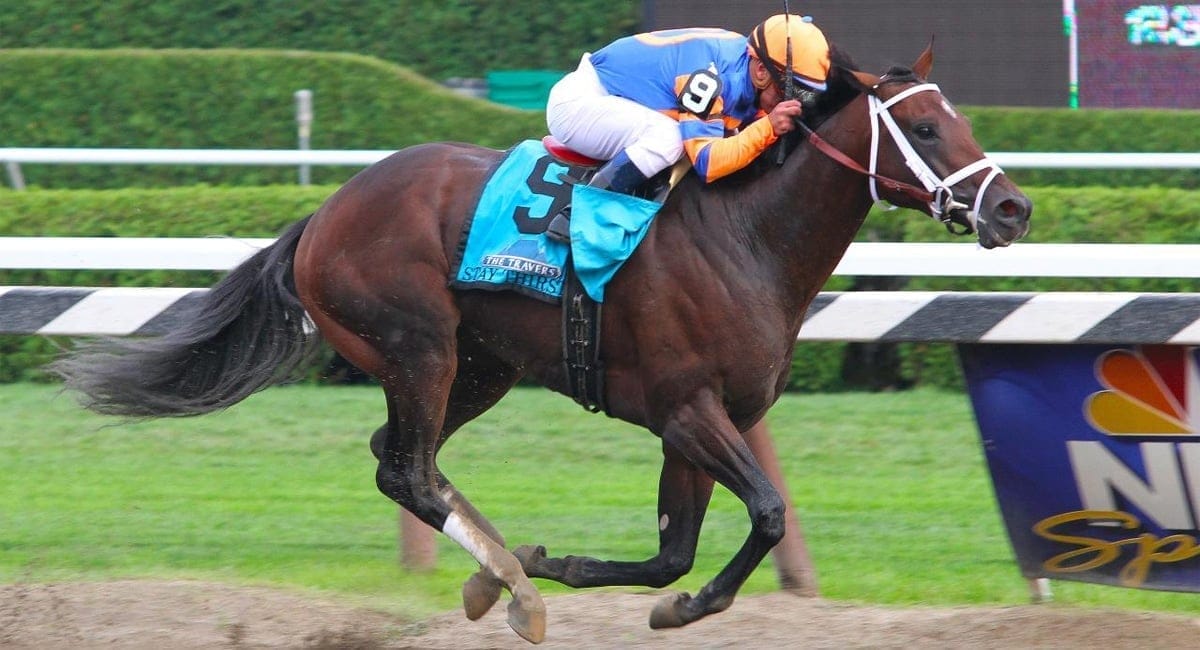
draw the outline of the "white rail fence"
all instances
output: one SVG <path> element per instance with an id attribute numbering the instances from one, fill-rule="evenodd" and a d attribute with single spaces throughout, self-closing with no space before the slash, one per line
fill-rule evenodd
<path id="1" fill-rule="evenodd" d="M 1101 277 L 1200 278 L 1200 244 L 1044 244 L 1020 243 L 987 251 L 972 243 L 902 243 L 853 242 L 835 270 L 835 275 L 864 276 L 1059 277 Z M 275 240 L 271 238 L 208 237 L 204 238 L 74 237 L 28 237 L 0 237 L 0 269 L 182 270 L 229 270 Z"/>
<path id="2" fill-rule="evenodd" d="M 393 150 L 282 150 L 83 148 L 11 148 L 0 148 L 0 162 L 5 165 L 10 185 L 18 190 L 26 187 L 20 164 L 127 165 L 135 164 L 156 165 L 224 165 L 247 166 L 368 166 L 391 154 Z M 991 152 L 988 156 L 1004 168 L 1149 169 L 1200 169 L 1200 153 L 1069 153 L 1037 152 Z"/>
<path id="3" fill-rule="evenodd" d="M 1084 342 L 1200 344 L 1200 293 L 1057 292 L 1037 293 L 889 291 L 823 292 L 814 302 L 800 336 L 802 340 L 1002 342 Z M 1200 278 L 1200 244 L 1020 244 L 987 252 L 970 243 L 853 243 L 834 274 L 857 276 L 1047 277 L 1081 277 Z M 207 291 L 201 288 L 0 287 L 0 334 L 152 335 L 167 332 Z M 205 238 L 197 239 L 0 237 L 0 269 L 85 269 L 224 270 L 234 267 L 273 239 Z"/>

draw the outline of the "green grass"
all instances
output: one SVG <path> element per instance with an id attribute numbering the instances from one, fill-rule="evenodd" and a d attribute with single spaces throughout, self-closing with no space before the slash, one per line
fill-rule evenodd
<path id="1" fill-rule="evenodd" d="M 460 584 L 476 567 L 467 554 L 439 535 L 439 567 L 429 575 L 399 569 L 395 506 L 376 491 L 367 438 L 384 419 L 382 395 L 376 388 L 285 387 L 267 391 L 224 413 L 194 419 L 123 423 L 85 413 L 49 385 L 11 384 L 0 389 L 0 582 L 105 579 L 119 577 L 196 578 L 320 591 L 414 616 L 457 607 Z M 827 599 L 891 604 L 1023 604 L 1029 600 L 1001 526 L 967 400 L 962 394 L 920 390 L 885 394 L 786 395 L 769 415 L 775 442 Z M 545 543 L 552 554 L 588 554 L 610 559 L 640 559 L 654 554 L 657 541 L 655 506 L 660 444 L 650 434 L 608 418 L 586 414 L 565 398 L 536 389 L 520 389 L 449 441 L 440 463 L 459 488 L 504 532 L 510 544 Z M 674 587 L 694 591 L 715 574 L 741 544 L 748 529 L 744 508 L 719 487 L 704 527 L 694 570 Z M 1197 611 L 1196 596 L 1054 582 L 1058 602 L 1171 611 Z M 749 580 L 743 594 L 775 589 L 774 572 L 767 562 Z M 568 591 L 553 583 L 537 581 L 546 594 Z"/>

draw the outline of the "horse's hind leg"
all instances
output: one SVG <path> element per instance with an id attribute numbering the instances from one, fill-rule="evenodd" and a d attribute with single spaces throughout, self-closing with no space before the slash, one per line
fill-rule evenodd
<path id="1" fill-rule="evenodd" d="M 404 323 L 403 329 L 369 343 L 331 319 L 315 313 L 314 318 L 325 337 L 349 360 L 380 379 L 388 403 L 389 421 L 381 444 L 374 445 L 380 458 L 376 478 L 380 491 L 463 547 L 513 594 L 507 622 L 519 635 L 535 643 L 545 638 L 545 607 L 540 595 L 524 573 L 518 560 L 474 521 L 466 509 L 453 507 L 454 492 L 441 490 L 444 479 L 436 468 L 436 453 L 443 439 L 450 395 L 458 368 L 456 337 L 458 316 L 448 293 L 442 303 L 439 296 L 418 296 L 419 305 L 404 313 L 389 305 L 371 302 L 372 320 L 381 323 Z M 389 328 L 379 325 L 373 331 L 387 332 Z"/>
<path id="2" fill-rule="evenodd" d="M 480 564 L 480 569 L 464 583 L 462 594 L 465 616 L 471 620 L 476 620 L 486 614 L 499 599 L 504 583 L 486 567 Z M 502 535 L 450 482 L 441 471 L 436 470 L 437 484 L 442 495 L 450 505 L 452 510 L 459 513 L 472 523 L 484 534 L 502 547 L 507 545 Z M 376 458 L 381 458 L 383 443 L 389 432 L 389 424 L 384 424 L 372 435 L 371 446 Z"/>
<path id="3" fill-rule="evenodd" d="M 459 428 L 490 408 L 510 390 L 520 376 L 518 371 L 469 339 L 460 339 L 458 343 L 458 360 L 457 371 L 450 390 L 441 432 L 436 443 L 437 449 Z M 464 583 L 463 599 L 466 616 L 473 621 L 482 617 L 496 602 L 505 583 L 497 577 L 492 568 L 481 563 L 479 571 Z M 434 466 L 435 480 L 439 492 L 450 508 L 502 548 L 506 545 L 503 536 L 452 484 L 444 474 Z M 393 406 L 394 400 L 389 399 L 389 422 L 378 429 L 371 437 L 371 449 L 376 458 L 382 460 L 387 439 L 396 426 L 397 418 Z"/>
<path id="4" fill-rule="evenodd" d="M 525 575 L 519 561 L 483 529 L 475 523 L 469 513 L 452 505 L 453 493 L 439 489 L 439 477 L 434 460 L 436 444 L 434 439 L 418 439 L 401 415 L 397 429 L 389 430 L 377 476 L 377 484 L 382 492 L 449 537 L 465 549 L 509 590 L 513 598 L 509 607 L 508 623 L 523 638 L 538 643 L 545 637 L 545 606 L 536 589 Z M 392 403 L 420 404 L 428 402 L 422 397 L 410 398 L 414 393 L 397 394 L 393 389 L 386 389 Z M 397 413 L 404 413 L 404 408 L 397 408 Z"/>
<path id="5" fill-rule="evenodd" d="M 466 335 L 458 340 L 458 371 L 451 389 L 444 426 L 438 443 L 439 447 L 462 426 L 495 405 L 512 387 L 522 375 L 518 370 L 497 357 L 472 338 Z M 479 570 L 464 583 L 462 593 L 465 614 L 471 621 L 480 618 L 497 602 L 503 584 L 488 566 L 481 564 Z M 451 483 L 439 470 L 438 483 L 443 495 L 454 510 L 470 521 L 486 535 L 502 547 L 506 545 L 503 536 Z"/>
<path id="6" fill-rule="evenodd" d="M 438 484 L 444 494 L 448 493 L 447 500 L 453 509 L 462 511 L 491 538 L 503 546 L 505 542 L 501 533 L 468 501 L 460 493 L 439 470 L 437 470 Z M 389 432 L 389 424 L 385 423 L 374 432 L 371 438 L 371 450 L 377 460 L 382 459 L 383 445 Z"/>
<path id="7" fill-rule="evenodd" d="M 544 547 L 523 546 L 514 551 L 530 577 L 547 578 L 575 587 L 587 587 L 617 585 L 638 585 L 662 587 L 672 583 L 691 569 L 702 523 L 713 489 L 713 480 L 670 444 L 663 443 L 664 462 L 660 476 L 658 505 L 659 553 L 646 561 L 605 561 L 588 557 L 572 556 L 548 558 Z"/>

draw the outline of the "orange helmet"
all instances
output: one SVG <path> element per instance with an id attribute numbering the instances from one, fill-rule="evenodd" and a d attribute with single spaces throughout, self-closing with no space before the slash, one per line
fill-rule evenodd
<path id="1" fill-rule="evenodd" d="M 791 72 L 794 80 L 813 90 L 824 91 L 830 66 L 829 46 L 824 34 L 812 22 L 811 17 L 781 14 L 770 17 L 754 28 L 749 38 L 751 54 L 765 64 L 781 87 L 784 85 L 784 72 L 787 68 L 789 41 L 791 52 Z"/>

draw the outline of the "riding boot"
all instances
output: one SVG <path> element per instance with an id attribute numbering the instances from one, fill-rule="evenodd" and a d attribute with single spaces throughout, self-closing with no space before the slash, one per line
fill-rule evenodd
<path id="1" fill-rule="evenodd" d="M 600 167 L 586 185 L 592 187 L 630 195 L 648 179 L 623 151 Z M 569 223 L 571 207 L 568 205 L 551 219 L 545 234 L 549 239 L 563 243 L 570 243 L 570 227 Z"/>

